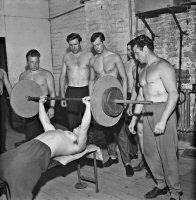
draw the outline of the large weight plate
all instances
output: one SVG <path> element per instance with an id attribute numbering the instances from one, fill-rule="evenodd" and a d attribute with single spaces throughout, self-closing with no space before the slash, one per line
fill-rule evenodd
<path id="1" fill-rule="evenodd" d="M 95 82 L 93 90 L 91 97 L 91 106 L 92 114 L 94 118 L 97 123 L 103 126 L 108 127 L 115 125 L 119 120 L 121 118 L 122 112 L 117 116 L 115 117 L 110 116 L 105 114 L 105 113 L 102 107 L 102 98 L 104 94 L 105 90 L 110 89 L 108 88 L 114 87 L 119 88 L 121 92 L 123 90 L 121 85 L 117 78 L 114 77 L 109 75 L 107 75 L 102 77 L 101 77 Z"/>
<path id="2" fill-rule="evenodd" d="M 10 103 L 12 108 L 16 114 L 25 118 L 29 118 L 36 115 L 38 113 L 39 109 L 39 107 L 38 102 L 34 101 L 29 101 L 25 98 L 28 96 L 35 97 L 39 97 L 44 94 L 43 93 L 40 87 L 35 81 L 29 80 L 20 80 L 13 88 L 10 97 Z"/>

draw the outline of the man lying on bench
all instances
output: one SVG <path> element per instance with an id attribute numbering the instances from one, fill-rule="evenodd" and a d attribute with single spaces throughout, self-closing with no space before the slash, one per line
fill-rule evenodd
<path id="1" fill-rule="evenodd" d="M 83 151 L 86 147 L 87 139 L 87 134 L 90 124 L 91 119 L 90 102 L 90 97 L 84 97 L 82 100 L 85 105 L 86 105 L 86 109 L 80 126 L 74 129 L 73 132 L 60 130 L 61 129 L 55 129 L 53 125 L 51 124 L 44 107 L 45 98 L 41 96 L 39 103 L 39 117 L 42 124 L 44 128 L 45 132 L 30 141 L 25 143 L 14 149 L 8 151 L 0 155 L 0 179 L 1 179 L 8 183 L 11 195 L 11 200 L 30 200 L 33 198 L 32 191 L 34 187 L 41 175 L 47 168 L 49 164 L 51 158 L 58 156 L 71 155 L 76 154 Z"/>

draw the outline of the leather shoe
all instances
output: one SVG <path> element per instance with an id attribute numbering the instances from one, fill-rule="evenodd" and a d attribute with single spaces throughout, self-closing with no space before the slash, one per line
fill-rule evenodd
<path id="1" fill-rule="evenodd" d="M 145 162 L 144 164 L 143 158 L 140 163 L 135 167 L 133 167 L 133 170 L 136 172 L 142 171 L 145 167 Z"/>
<path id="2" fill-rule="evenodd" d="M 150 191 L 143 196 L 147 199 L 151 199 L 155 198 L 160 195 L 164 195 L 167 194 L 168 190 L 168 189 L 167 185 L 165 188 L 161 189 L 160 189 L 157 187 L 155 187 Z"/>
<path id="3" fill-rule="evenodd" d="M 109 167 L 113 164 L 117 164 L 119 162 L 118 159 L 119 158 L 111 159 L 111 156 L 103 165 L 103 167 Z"/>
<path id="4" fill-rule="evenodd" d="M 134 175 L 134 171 L 131 165 L 129 164 L 125 166 L 126 174 L 126 176 L 130 177 Z"/>

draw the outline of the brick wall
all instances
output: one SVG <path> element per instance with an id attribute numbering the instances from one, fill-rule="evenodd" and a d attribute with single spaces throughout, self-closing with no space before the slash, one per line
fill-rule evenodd
<path id="1" fill-rule="evenodd" d="M 63 56 L 65 53 L 68 46 L 66 39 L 67 35 L 68 35 L 73 32 L 79 33 L 82 37 L 83 38 L 82 47 L 84 49 L 86 49 L 86 33 L 85 12 L 84 8 L 85 7 L 80 4 L 79 0 L 71 0 L 67 1 L 63 0 L 50 0 L 49 3 L 50 16 L 51 28 L 52 53 L 53 63 L 53 71 L 55 79 L 55 85 L 57 93 L 58 95 L 59 93 L 59 78 L 60 72 L 62 65 L 62 60 Z"/>
<path id="2" fill-rule="evenodd" d="M 158 17 L 146 19 L 150 27 L 155 35 L 160 36 L 155 38 L 155 51 L 159 56 L 164 58 L 170 61 L 175 68 L 177 77 L 177 82 L 179 78 L 179 60 L 180 38 L 180 34 L 172 15 L 168 13 L 169 14 L 162 14 Z M 192 5 L 190 9 L 187 12 L 175 14 L 183 31 L 187 31 L 188 35 L 183 35 L 182 59 L 181 69 L 182 69 L 181 73 L 181 77 L 182 89 L 192 89 L 192 84 L 196 84 L 196 6 Z M 137 29 L 135 35 L 143 34 L 144 33 L 151 36 L 149 32 L 140 19 L 138 20 Z M 190 111 L 191 119 L 191 124 L 193 128 L 194 123 L 193 119 L 196 114 L 194 109 L 195 101 L 195 97 L 194 93 L 191 97 L 191 113 Z"/>
<path id="3" fill-rule="evenodd" d="M 90 38 L 93 32 L 102 31 L 106 37 L 106 46 L 110 49 L 120 54 L 125 62 L 126 60 L 126 45 L 129 40 L 137 35 L 144 33 L 150 36 L 149 32 L 141 21 L 141 20 L 135 17 L 134 0 L 94 0 L 86 1 L 81 5 L 79 0 L 71 0 L 67 1 L 61 0 L 49 0 L 50 13 L 50 17 L 63 13 L 79 6 L 84 5 L 84 7 L 78 10 L 58 18 L 51 20 L 51 28 L 53 60 L 53 70 L 55 75 L 56 85 L 58 85 L 59 76 L 61 65 L 62 57 L 65 51 L 66 44 L 65 37 L 67 34 L 73 31 L 78 32 L 83 36 L 84 44 L 84 48 L 91 49 Z M 179 31 L 171 14 L 163 14 L 158 17 L 147 19 L 147 21 L 154 33 L 160 37 L 155 38 L 155 52 L 162 57 L 169 60 L 174 66 L 178 76 L 179 62 Z M 192 84 L 196 82 L 196 7 L 194 4 L 188 12 L 176 14 L 178 20 L 183 31 L 187 31 L 188 35 L 183 37 L 182 60 L 182 75 L 181 73 L 182 88 L 192 88 Z M 191 98 L 191 115 L 193 118 L 193 108 L 195 101 L 194 95 Z"/>
<path id="4" fill-rule="evenodd" d="M 89 40 L 92 34 L 93 33 L 99 31 L 103 32 L 106 37 L 106 46 L 113 51 L 119 53 L 125 61 L 126 57 L 126 45 L 130 38 L 129 27 L 129 7 L 128 0 L 94 0 L 92 1 L 87 1 L 85 4 L 86 27 L 86 29 L 87 46 L 90 47 L 90 40 Z"/>

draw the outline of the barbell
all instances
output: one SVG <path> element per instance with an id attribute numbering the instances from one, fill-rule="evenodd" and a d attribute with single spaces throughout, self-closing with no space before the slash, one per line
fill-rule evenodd
<path id="1" fill-rule="evenodd" d="M 99 78 L 95 83 L 93 89 L 91 97 L 91 111 L 94 118 L 97 123 L 103 126 L 107 127 L 112 126 L 118 122 L 123 112 L 124 104 L 152 104 L 152 101 L 142 101 L 124 100 L 122 91 L 123 91 L 122 87 L 119 80 L 112 76 L 108 75 Z M 35 82 L 31 80 L 20 80 L 13 88 L 10 97 L 10 103 L 12 108 L 16 114 L 20 116 L 25 118 L 29 118 L 34 116 L 38 113 L 39 109 L 38 102 L 43 93 L 39 85 Z M 82 101 L 82 98 L 72 98 L 50 97 L 45 97 L 46 100 L 55 100 L 78 101 Z"/>

